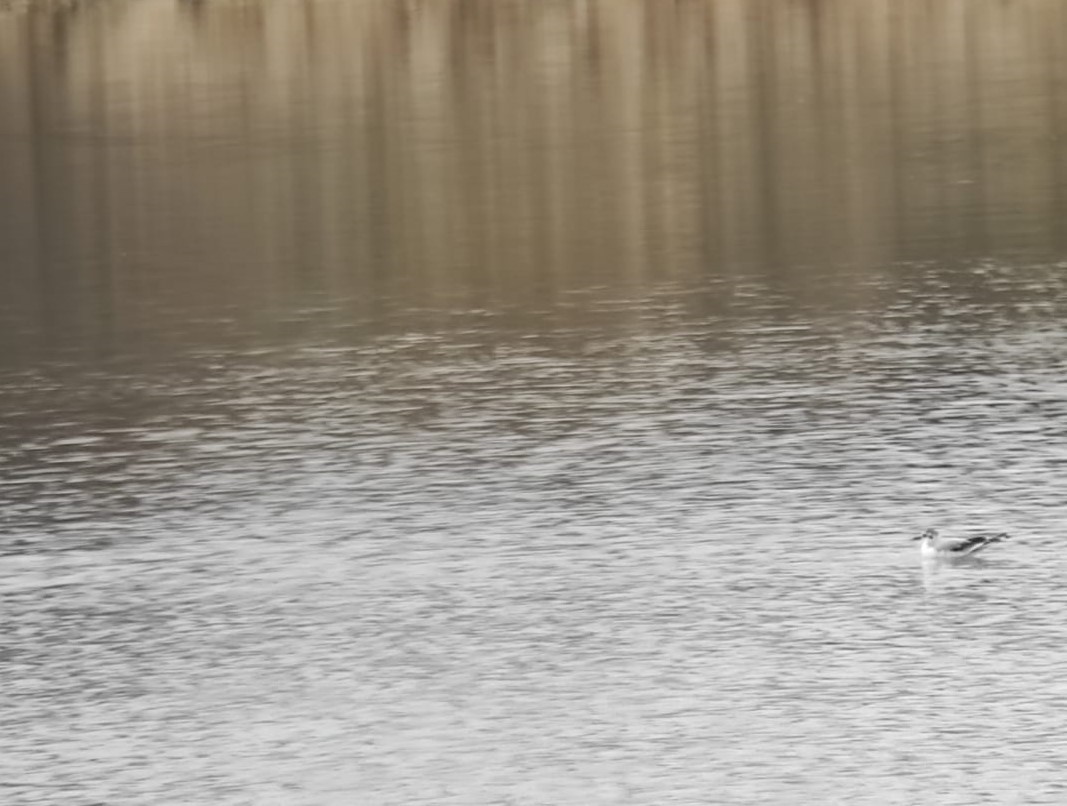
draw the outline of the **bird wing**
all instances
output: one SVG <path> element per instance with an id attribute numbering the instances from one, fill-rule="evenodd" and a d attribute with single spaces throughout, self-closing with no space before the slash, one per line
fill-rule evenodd
<path id="1" fill-rule="evenodd" d="M 943 548 L 947 551 L 955 553 L 965 553 L 988 542 L 990 538 L 986 535 L 975 535 L 973 536 L 945 539 Z"/>
<path id="2" fill-rule="evenodd" d="M 997 542 L 1009 536 L 1002 533 L 997 535 L 987 534 L 979 534 L 971 536 L 948 538 L 941 538 L 939 547 L 943 550 L 953 553 L 967 553 L 982 547 L 988 543 Z"/>

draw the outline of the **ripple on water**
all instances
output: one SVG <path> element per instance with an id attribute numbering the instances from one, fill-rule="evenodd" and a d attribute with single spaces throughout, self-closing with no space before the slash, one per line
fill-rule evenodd
<path id="1" fill-rule="evenodd" d="M 7 452 L 0 662 L 4 677 L 1 739 L 16 802 L 347 803 L 356 790 L 375 803 L 746 803 L 787 802 L 969 803 L 1024 792 L 1034 802 L 1054 802 L 1060 793 L 1063 615 L 1067 609 L 1057 548 L 1061 500 L 1049 482 L 1065 462 L 1058 334 L 1033 342 L 1012 329 L 972 343 L 931 329 L 917 347 L 891 330 L 848 333 L 816 320 L 796 331 L 749 326 L 726 342 L 712 331 L 729 325 L 676 313 L 660 334 L 574 333 L 566 348 L 488 330 L 451 337 L 241 357 L 200 383 L 173 368 L 130 385 L 103 417 L 92 393 L 51 400 L 49 416 L 32 421 L 33 388 L 21 388 L 5 418 L 25 426 Z M 974 566 L 924 567 L 907 538 L 929 525 L 1010 528 L 1016 538 Z"/>

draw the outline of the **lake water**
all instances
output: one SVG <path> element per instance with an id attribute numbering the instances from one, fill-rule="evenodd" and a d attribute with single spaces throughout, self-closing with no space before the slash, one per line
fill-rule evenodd
<path id="1" fill-rule="evenodd" d="M 721 804 L 1059 804 L 1067 802 L 1067 591 L 1062 548 L 1067 497 L 1067 7 L 1061 0 L 584 2 L 333 0 L 270 2 L 0 3 L 0 803 L 19 805 L 483 806 Z M 1013 537 L 968 565 L 922 564 L 911 538 L 927 527 L 1007 530 Z"/>

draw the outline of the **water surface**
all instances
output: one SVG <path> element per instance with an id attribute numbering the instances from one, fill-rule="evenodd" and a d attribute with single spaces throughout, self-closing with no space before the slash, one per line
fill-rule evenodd
<path id="1" fill-rule="evenodd" d="M 524 804 L 1063 803 L 1066 603 L 1060 554 L 1067 441 L 1067 290 L 1064 6 L 1058 2 L 470 2 L 127 2 L 0 10 L 0 799 L 6 804 Z M 1007 529 L 1014 538 L 967 566 L 922 566 L 910 537 L 927 527 Z"/>

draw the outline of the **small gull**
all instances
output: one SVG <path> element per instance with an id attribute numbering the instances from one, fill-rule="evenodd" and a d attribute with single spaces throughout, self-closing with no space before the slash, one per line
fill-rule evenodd
<path id="1" fill-rule="evenodd" d="M 1007 533 L 992 534 L 988 533 L 959 537 L 941 537 L 936 529 L 928 529 L 920 535 L 911 539 L 920 541 L 920 550 L 923 558 L 952 558 L 972 555 L 990 545 L 1009 538 Z"/>

